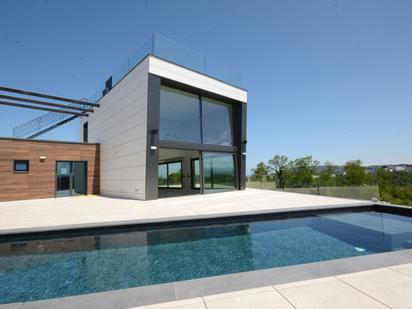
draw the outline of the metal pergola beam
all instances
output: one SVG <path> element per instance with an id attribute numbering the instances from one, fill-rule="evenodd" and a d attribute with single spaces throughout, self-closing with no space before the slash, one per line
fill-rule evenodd
<path id="1" fill-rule="evenodd" d="M 25 102 L 43 105 L 55 107 L 64 108 L 73 110 L 77 110 L 83 112 L 93 112 L 93 110 L 91 109 L 82 108 L 77 106 L 73 106 L 62 104 L 48 102 L 37 100 L 26 98 L 17 97 L 5 95 L 0 94 L 0 98 L 5 99 L 23 102 Z"/>
<path id="2" fill-rule="evenodd" d="M 32 109 L 39 110 L 47 111 L 52 112 L 69 114 L 79 116 L 86 116 L 87 118 L 88 114 L 86 113 L 81 113 L 72 111 L 62 110 L 44 107 L 30 105 L 17 103 L 5 101 L 0 101 L 0 105 L 14 106 L 15 107 Z"/>
<path id="3" fill-rule="evenodd" d="M 35 92 L 17 89 L 8 87 L 4 87 L 0 86 L 1 91 L 18 93 L 20 94 L 45 98 L 63 101 L 73 103 L 90 106 L 95 107 L 99 107 L 99 104 L 86 102 L 79 100 L 62 97 L 44 94 Z"/>

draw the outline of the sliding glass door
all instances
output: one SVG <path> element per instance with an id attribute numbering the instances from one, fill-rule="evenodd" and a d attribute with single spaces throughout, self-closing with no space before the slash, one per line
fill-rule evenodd
<path id="1" fill-rule="evenodd" d="M 84 162 L 72 162 L 73 177 L 72 180 L 72 195 L 85 195 L 87 194 L 86 189 L 86 163 Z"/>
<path id="2" fill-rule="evenodd" d="M 236 155 L 234 153 L 216 152 L 188 151 L 167 149 L 161 149 L 160 157 L 162 161 L 158 163 L 158 186 L 159 192 L 166 195 L 171 192 L 196 193 L 196 191 L 200 193 L 207 193 L 218 192 L 237 189 Z M 164 189 L 179 189 L 179 191 L 175 190 L 170 191 Z M 170 161 L 167 159 L 169 155 Z"/>
<path id="3" fill-rule="evenodd" d="M 56 165 L 56 197 L 60 197 L 78 195 L 82 195 L 87 194 L 86 162 L 59 161 Z"/>
<path id="4" fill-rule="evenodd" d="M 56 197 L 70 196 L 71 194 L 71 166 L 70 162 L 57 162 L 56 171 Z"/>
<path id="5" fill-rule="evenodd" d="M 207 193 L 225 190 L 231 190 L 236 189 L 236 177 L 235 158 L 235 154 L 208 152 L 203 152 L 203 163 L 204 185 L 204 192 Z"/>

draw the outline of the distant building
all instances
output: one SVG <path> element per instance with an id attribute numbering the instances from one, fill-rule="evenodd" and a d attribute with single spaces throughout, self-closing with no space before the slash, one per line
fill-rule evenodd
<path id="1" fill-rule="evenodd" d="M 376 166 L 377 168 L 381 168 L 385 170 L 385 171 L 392 172 L 396 171 L 397 172 L 405 171 L 408 172 L 412 172 L 412 164 L 393 164 L 389 165 L 384 165 Z"/>
<path id="2" fill-rule="evenodd" d="M 377 173 L 377 171 L 379 167 L 375 165 L 371 166 L 367 166 L 366 169 L 367 173 L 373 174 Z"/>

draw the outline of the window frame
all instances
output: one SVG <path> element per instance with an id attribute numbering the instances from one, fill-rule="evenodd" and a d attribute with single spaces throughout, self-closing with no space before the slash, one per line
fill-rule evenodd
<path id="1" fill-rule="evenodd" d="M 183 190 L 183 170 L 182 172 L 183 165 L 183 161 L 181 160 L 177 160 L 173 161 L 169 161 L 158 163 L 158 169 L 160 165 L 166 165 L 166 186 L 159 186 L 158 184 L 158 189 L 172 189 Z M 176 163 L 180 163 L 180 187 L 170 187 L 169 184 L 169 164 L 173 164 Z"/>
<path id="2" fill-rule="evenodd" d="M 17 159 L 18 160 L 13 160 L 13 172 L 16 173 L 29 173 L 30 169 L 30 162 L 29 160 Z M 23 162 L 27 165 L 27 169 L 23 170 L 17 170 L 16 168 L 17 164 L 21 163 Z"/>
<path id="3" fill-rule="evenodd" d="M 198 189 L 195 185 L 195 161 L 199 161 L 199 173 L 200 171 L 200 158 L 192 158 L 190 159 L 191 171 L 191 189 L 194 190 L 200 190 L 201 186 L 201 175 L 199 175 L 199 180 L 200 180 L 199 184 L 199 188 Z"/>

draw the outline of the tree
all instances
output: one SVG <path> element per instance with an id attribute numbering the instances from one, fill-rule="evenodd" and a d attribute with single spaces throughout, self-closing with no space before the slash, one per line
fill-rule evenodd
<path id="1" fill-rule="evenodd" d="M 345 184 L 351 186 L 357 186 L 364 185 L 367 177 L 365 168 L 361 166 L 362 162 L 359 160 L 351 160 L 353 161 L 349 161 L 344 164 L 344 174 Z"/>
<path id="2" fill-rule="evenodd" d="M 381 199 L 387 202 L 390 198 L 391 182 L 391 177 L 390 172 L 389 172 L 384 169 L 380 167 L 377 171 L 377 180 L 379 188 L 379 194 Z"/>
<path id="3" fill-rule="evenodd" d="M 407 205 L 412 205 L 412 173 L 404 172 L 397 172 L 399 171 L 390 172 L 382 168 L 378 168 L 376 177 L 379 187 L 379 191 L 380 199 L 394 204 Z"/>
<path id="4" fill-rule="evenodd" d="M 319 181 L 320 185 L 325 186 L 335 186 L 336 184 L 336 180 L 335 182 L 336 176 L 336 166 L 335 166 L 331 163 L 332 162 L 326 161 L 323 169 L 321 173 L 320 172 Z"/>
<path id="5" fill-rule="evenodd" d="M 275 155 L 268 163 L 268 169 L 273 179 L 275 179 L 277 187 L 280 188 L 285 188 L 287 169 L 288 171 L 288 166 L 289 160 L 287 156 L 281 155 L 283 156 Z"/>
<path id="6" fill-rule="evenodd" d="M 307 157 L 298 158 L 293 161 L 289 162 L 289 167 L 288 169 L 289 173 L 287 181 L 287 185 L 291 187 L 301 188 L 302 187 L 309 187 L 313 185 L 314 179 L 313 177 L 317 168 L 319 164 L 319 161 L 313 160 L 312 156 L 305 156 Z"/>
<path id="7" fill-rule="evenodd" d="M 251 176 L 254 181 L 259 181 L 270 180 L 267 178 L 271 177 L 269 175 L 268 166 L 263 162 L 259 162 L 255 168 L 251 170 L 253 174 Z"/>

